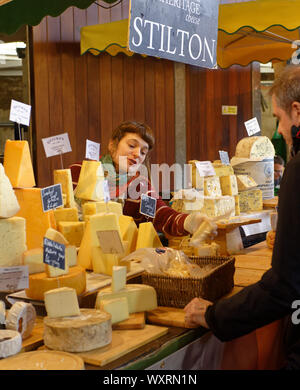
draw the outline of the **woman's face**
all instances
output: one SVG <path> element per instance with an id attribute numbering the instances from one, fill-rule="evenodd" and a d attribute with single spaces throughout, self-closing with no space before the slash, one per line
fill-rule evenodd
<path id="1" fill-rule="evenodd" d="M 149 146 L 147 142 L 142 139 L 138 134 L 132 133 L 126 133 L 124 137 L 118 143 L 116 151 L 112 155 L 113 161 L 117 171 L 122 172 L 134 173 L 138 170 L 139 166 L 143 163 L 149 150 Z"/>

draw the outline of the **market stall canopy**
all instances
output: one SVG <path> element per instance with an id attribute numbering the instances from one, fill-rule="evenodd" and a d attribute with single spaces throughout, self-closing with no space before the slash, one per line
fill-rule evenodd
<path id="1" fill-rule="evenodd" d="M 43 18 L 47 15 L 55 17 L 58 16 L 68 8 L 72 6 L 82 9 L 88 8 L 95 0 L 13 0 L 9 2 L 0 2 L 0 33 L 7 34 L 9 35 L 15 33 L 21 26 L 28 25 L 34 26 L 39 24 Z M 102 0 L 108 3 L 113 3 L 117 0 Z"/>
<path id="2" fill-rule="evenodd" d="M 300 19 L 299 16 L 299 0 L 258 0 L 253 1 L 220 5 L 219 13 L 217 57 L 218 65 L 224 69 L 234 64 L 245 66 L 254 61 L 258 61 L 264 63 L 274 60 L 289 60 L 298 46 L 292 46 L 293 42 L 300 39 L 299 34 Z"/>
<path id="3" fill-rule="evenodd" d="M 254 61 L 265 63 L 275 59 L 280 60 L 289 60 L 297 48 L 291 44 L 300 38 L 299 33 L 300 19 L 298 15 L 299 9 L 299 0 L 258 0 L 246 2 L 226 4 L 221 4 L 219 8 L 219 17 L 217 59 L 218 65 L 222 68 L 226 68 L 234 64 L 245 66 Z M 97 55 L 105 51 L 112 55 L 122 52 L 128 55 L 135 54 L 127 50 L 128 24 L 128 18 L 120 21 L 98 25 L 82 27 L 81 32 L 81 54 L 88 52 Z"/>

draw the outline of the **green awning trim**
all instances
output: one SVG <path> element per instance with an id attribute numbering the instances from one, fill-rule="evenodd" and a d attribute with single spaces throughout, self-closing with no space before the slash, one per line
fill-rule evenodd
<path id="1" fill-rule="evenodd" d="M 95 0 L 14 0 L 6 4 L 0 6 L 0 33 L 9 35 L 14 33 L 24 25 L 37 26 L 46 15 L 57 17 L 67 9 L 72 6 L 82 9 L 88 8 Z M 107 3 L 113 3 L 117 0 L 103 0 Z"/>

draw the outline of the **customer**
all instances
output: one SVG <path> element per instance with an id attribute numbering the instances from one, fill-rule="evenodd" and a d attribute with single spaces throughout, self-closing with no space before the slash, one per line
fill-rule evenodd
<path id="1" fill-rule="evenodd" d="M 284 161 L 282 157 L 278 155 L 277 154 L 274 158 L 274 195 L 277 196 L 278 196 L 280 187 L 280 185 L 284 170 Z"/>
<path id="2" fill-rule="evenodd" d="M 182 236 L 194 233 L 203 221 L 210 220 L 203 214 L 196 212 L 189 214 L 180 213 L 167 206 L 152 187 L 149 179 L 150 165 L 149 159 L 150 153 L 154 146 L 154 136 L 150 127 L 145 124 L 131 121 L 127 121 L 120 124 L 113 132 L 108 147 L 109 153 L 100 159 L 106 172 L 106 179 L 108 180 L 111 200 L 122 199 L 124 203 L 123 211 L 124 215 L 128 215 L 133 217 L 137 225 L 143 222 L 151 221 L 157 231 L 165 234 L 168 236 Z M 140 213 L 141 193 L 157 199 L 155 218 L 150 218 Z M 73 180 L 73 184 L 77 182 L 80 172 L 81 164 L 74 164 L 70 166 Z M 213 230 L 212 234 L 215 233 L 216 226 L 212 221 L 211 225 Z"/>
<path id="3" fill-rule="evenodd" d="M 280 122 L 278 130 L 283 136 L 290 147 L 293 157 L 286 166 L 281 183 L 278 212 L 278 224 L 272 259 L 272 266 L 257 283 L 250 285 L 231 297 L 212 304 L 211 302 L 195 297 L 185 308 L 186 324 L 193 327 L 202 326 L 210 329 L 217 338 L 222 341 L 232 340 L 274 321 L 288 316 L 288 340 L 285 340 L 286 352 L 286 369 L 300 369 L 300 325 L 293 325 L 291 318 L 295 323 L 295 315 L 290 317 L 297 307 L 292 307 L 294 301 L 300 300 L 300 252 L 299 247 L 300 225 L 300 203 L 299 199 L 300 185 L 300 137 L 300 66 L 288 66 L 274 83 L 271 89 L 273 112 Z"/>

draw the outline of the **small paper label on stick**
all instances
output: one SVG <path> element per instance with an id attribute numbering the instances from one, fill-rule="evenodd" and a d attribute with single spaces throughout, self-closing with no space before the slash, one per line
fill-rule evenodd
<path id="1" fill-rule="evenodd" d="M 124 248 L 118 231 L 114 230 L 109 230 L 104 231 L 96 231 L 98 238 L 103 253 L 108 254 L 120 254 L 124 253 Z"/>
<path id="2" fill-rule="evenodd" d="M 65 133 L 46 138 L 43 138 L 42 141 L 44 147 L 45 153 L 47 158 L 50 157 L 70 152 L 72 151 L 68 135 L 68 133 Z"/>

